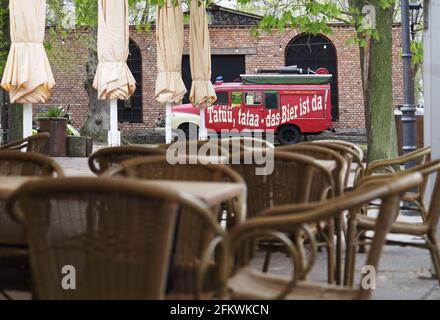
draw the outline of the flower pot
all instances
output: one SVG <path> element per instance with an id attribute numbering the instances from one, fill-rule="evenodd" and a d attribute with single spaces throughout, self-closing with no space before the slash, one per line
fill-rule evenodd
<path id="1" fill-rule="evenodd" d="M 57 157 L 66 157 L 67 147 L 66 149 L 67 126 L 67 118 L 38 118 L 40 132 L 47 132 L 50 134 L 50 138 L 47 151 L 50 156 Z"/>

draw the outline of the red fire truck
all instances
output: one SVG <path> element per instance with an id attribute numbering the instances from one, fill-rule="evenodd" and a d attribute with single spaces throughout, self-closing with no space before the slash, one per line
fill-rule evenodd
<path id="1" fill-rule="evenodd" d="M 278 141 L 282 144 L 288 144 L 297 143 L 303 134 L 319 133 L 323 131 L 332 129 L 331 114 L 331 102 L 330 83 L 331 75 L 324 69 L 320 69 L 312 74 L 302 74 L 298 68 L 291 67 L 275 70 L 261 70 L 251 75 L 241 75 L 241 82 L 223 83 L 219 78 L 214 87 L 217 95 L 217 103 L 205 110 L 205 122 L 207 129 L 221 133 L 222 130 L 241 131 L 245 130 L 258 131 L 272 131 L 276 133 Z M 189 104 L 173 106 L 173 128 L 187 131 L 190 127 L 199 125 L 199 109 Z"/>

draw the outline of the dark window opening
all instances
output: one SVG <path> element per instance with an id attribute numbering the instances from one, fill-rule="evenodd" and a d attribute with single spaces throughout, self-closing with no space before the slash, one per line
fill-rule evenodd
<path id="1" fill-rule="evenodd" d="M 223 106 L 227 106 L 229 102 L 228 98 L 229 98 L 228 92 L 217 92 L 217 100 L 215 104 L 218 105 Z"/>
<path id="2" fill-rule="evenodd" d="M 332 120 L 335 121 L 339 119 L 339 107 L 338 84 L 338 79 L 337 56 L 336 50 L 332 42 L 325 37 L 320 35 L 315 35 L 303 34 L 294 38 L 287 47 L 285 61 L 287 66 L 296 65 L 306 71 L 310 68 L 310 69 L 314 71 L 322 67 L 327 69 L 333 76 L 331 80 L 331 92 L 332 114 Z"/>
<path id="3" fill-rule="evenodd" d="M 217 77 L 222 76 L 224 82 L 232 82 L 241 76 L 239 75 L 246 73 L 245 64 L 245 55 L 211 55 L 211 82 L 215 83 Z M 185 85 L 188 91 L 183 100 L 183 103 L 189 103 L 189 96 L 192 82 L 189 55 L 183 55 L 182 60 L 182 77 Z"/>
<path id="4" fill-rule="evenodd" d="M 268 109 L 278 109 L 278 93 L 276 92 L 265 92 L 265 108 Z"/>
<path id="5" fill-rule="evenodd" d="M 127 62 L 129 68 L 133 75 L 136 82 L 136 89 L 133 95 L 126 101 L 118 100 L 118 116 L 119 122 L 124 122 L 139 123 L 143 121 L 142 112 L 142 65 L 141 52 L 139 48 L 136 43 L 130 40 L 129 45 L 129 56 Z"/>

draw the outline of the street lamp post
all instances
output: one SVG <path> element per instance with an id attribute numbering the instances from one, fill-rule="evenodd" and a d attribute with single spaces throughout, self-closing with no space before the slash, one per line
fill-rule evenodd
<path id="1" fill-rule="evenodd" d="M 401 109 L 402 113 L 403 152 L 406 153 L 416 150 L 416 141 L 415 137 L 416 129 L 416 118 L 415 113 L 416 111 L 414 89 L 414 84 L 412 80 L 412 55 L 411 48 L 410 25 L 410 9 L 409 0 L 401 0 L 402 39 L 402 49 L 403 71 L 404 93 L 404 102 Z M 409 167 L 414 164 L 409 163 L 405 165 Z"/>

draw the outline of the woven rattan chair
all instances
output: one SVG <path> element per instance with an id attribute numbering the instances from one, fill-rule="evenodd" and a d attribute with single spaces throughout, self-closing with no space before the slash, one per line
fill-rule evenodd
<path id="1" fill-rule="evenodd" d="M 411 163 L 415 166 L 422 165 L 430 161 L 431 157 L 431 147 L 426 147 L 401 156 L 394 159 L 382 160 L 377 160 L 370 163 L 367 167 L 366 172 L 366 176 L 381 174 L 392 174 L 396 172 L 396 170 L 404 170 L 403 166 L 408 163 Z M 407 193 L 402 196 L 402 200 L 404 203 L 401 209 L 407 209 L 409 204 L 414 204 L 422 216 L 426 216 L 427 210 L 425 203 L 425 192 L 428 182 L 426 178 L 418 188 Z"/>
<path id="2" fill-rule="evenodd" d="M 345 184 L 346 188 L 352 187 L 354 185 L 364 176 L 365 172 L 363 161 L 363 153 L 361 149 L 352 144 L 340 141 L 328 140 L 319 140 L 311 142 L 305 143 L 304 144 L 309 143 L 315 145 L 324 147 L 332 150 L 338 153 L 346 160 L 347 164 L 347 169 L 346 180 Z M 350 183 L 350 174 L 354 172 L 354 177 L 352 185 Z"/>
<path id="3" fill-rule="evenodd" d="M 34 135 L 21 140 L 11 142 L 7 144 L 0 146 L 0 150 L 16 150 L 14 151 L 26 149 L 27 152 L 32 152 L 41 153 L 45 154 L 47 150 L 46 150 L 50 137 L 50 133 L 39 133 L 41 134 Z"/>
<path id="4" fill-rule="evenodd" d="M 238 265 L 229 282 L 232 299 L 338 299 L 368 299 L 373 290 L 361 286 L 356 288 L 344 286 L 335 286 L 324 283 L 301 280 L 311 269 L 302 269 L 302 256 L 295 243 L 285 236 L 286 233 L 301 232 L 311 239 L 311 261 L 316 255 L 316 248 L 313 244 L 313 234 L 310 230 L 310 224 L 323 220 L 327 220 L 338 215 L 345 210 L 356 211 L 361 206 L 375 199 L 380 199 L 382 203 L 375 229 L 375 234 L 372 246 L 368 253 L 365 265 L 371 266 L 377 270 L 386 234 L 399 210 L 399 202 L 400 194 L 416 186 L 423 180 L 418 172 L 399 179 L 390 179 L 385 183 L 368 187 L 360 188 L 354 192 L 347 193 L 340 197 L 320 204 L 314 204 L 295 206 L 286 206 L 270 209 L 258 216 L 247 221 L 231 232 L 231 237 L 233 253 L 241 248 L 245 239 L 257 236 L 266 236 L 277 237 L 286 244 L 292 257 L 294 268 L 292 277 L 286 277 L 264 274 L 253 269 L 249 266 L 242 267 Z M 199 278 L 203 278 L 203 267 Z M 271 211 L 276 211 L 275 217 Z"/>
<path id="5" fill-rule="evenodd" d="M 185 158 L 189 156 L 193 157 L 197 156 L 202 157 L 211 157 L 211 164 L 216 157 L 217 159 L 217 163 L 225 162 L 229 158 L 230 152 L 218 144 L 217 140 L 214 142 L 209 140 L 205 141 L 190 140 L 188 141 L 179 141 L 169 144 L 163 144 L 158 146 L 158 148 L 163 150 L 168 154 L 166 155 L 177 157 L 177 156 Z"/>
<path id="6" fill-rule="evenodd" d="M 143 157 L 153 155 L 157 155 L 164 154 L 164 151 L 158 148 L 154 148 L 135 146 L 121 146 L 119 147 L 114 147 L 104 148 L 99 150 L 95 152 L 90 156 L 88 161 L 90 169 L 94 173 L 99 176 L 116 164 L 128 159 L 139 157 Z"/>
<path id="7" fill-rule="evenodd" d="M 388 240 L 387 243 L 405 246 L 413 246 L 428 249 L 430 252 L 435 272 L 440 283 L 440 247 L 437 234 L 437 230 L 440 214 L 440 160 L 436 160 L 418 166 L 403 172 L 396 173 L 392 177 L 402 178 L 409 174 L 416 172 L 421 173 L 425 182 L 436 175 L 436 179 L 429 209 L 423 217 L 422 223 L 417 223 L 394 221 L 389 232 L 393 234 L 406 234 L 424 239 L 424 243 Z M 346 276 L 345 283 L 349 285 L 353 284 L 353 278 L 356 254 L 356 247 L 361 244 L 365 245 L 370 243 L 366 237 L 361 237 L 366 231 L 373 230 L 376 223 L 376 218 L 363 214 L 354 214 L 349 217 L 349 229 L 347 243 L 349 249 L 346 262 Z M 360 186 L 371 184 L 380 184 L 390 176 L 370 176 L 360 181 Z"/>
<path id="8" fill-rule="evenodd" d="M 335 195 L 338 196 L 343 194 L 345 189 L 345 184 L 348 166 L 346 160 L 339 154 L 337 152 L 325 147 L 309 144 L 298 144 L 294 145 L 290 145 L 278 147 L 277 150 L 287 152 L 291 152 L 295 154 L 300 154 L 312 157 L 319 160 L 331 160 L 336 163 L 336 167 L 332 172 L 335 183 Z M 341 263 L 342 259 L 342 236 L 337 236 L 336 249 L 336 258 L 338 262 L 336 268 L 336 278 L 337 283 L 341 283 L 341 277 L 342 267 Z M 339 235 L 344 228 L 344 222 L 342 218 L 336 221 L 337 225 L 336 232 Z"/>
<path id="9" fill-rule="evenodd" d="M 243 179 L 235 172 L 227 166 L 219 164 L 197 165 L 183 164 L 172 165 L 167 162 L 166 156 L 153 156 L 128 160 L 121 163 L 119 167 L 109 171 L 103 175 L 103 177 L 126 178 L 157 180 L 195 181 L 214 182 L 223 182 L 244 183 Z M 194 263 L 201 255 L 205 237 L 204 225 L 198 221 L 189 213 L 183 210 L 180 215 L 176 247 L 175 264 L 173 282 L 169 289 L 169 298 L 189 298 L 194 290 L 195 272 Z M 232 228 L 243 219 L 241 211 L 242 205 L 242 199 L 236 199 L 233 201 L 229 202 L 222 208 L 211 208 L 219 213 L 217 214 L 218 220 L 224 220 L 223 213 L 225 208 L 228 215 L 226 219 L 228 229 Z"/>
<path id="10" fill-rule="evenodd" d="M 34 289 L 37 298 L 44 299 L 160 299 L 164 297 L 167 275 L 172 253 L 175 226 L 179 207 L 184 207 L 201 221 L 205 222 L 205 228 L 211 230 L 213 237 L 225 238 L 224 231 L 219 227 L 208 208 L 192 197 L 136 181 L 88 178 L 67 178 L 33 182 L 26 185 L 13 194 L 7 204 L 7 210 L 18 220 L 22 221 L 27 228 Z M 63 289 L 64 278 L 68 275 L 62 273 L 66 266 L 75 267 L 75 290 Z M 224 278 L 226 268 L 218 273 Z"/>
<path id="11" fill-rule="evenodd" d="M 258 175 L 256 170 L 262 166 L 253 161 L 253 152 L 243 152 L 231 155 L 230 167 L 240 174 L 246 182 L 248 189 L 247 218 L 255 217 L 264 210 L 275 206 L 291 204 L 302 204 L 334 197 L 335 184 L 330 171 L 314 159 L 308 156 L 275 150 L 267 159 L 273 162 L 273 173 L 266 175 Z M 329 221 L 326 230 L 326 247 L 328 251 L 328 282 L 334 282 L 335 276 L 335 256 L 333 242 L 334 232 L 333 221 Z M 268 251 L 263 266 L 263 271 L 267 271 L 270 261 L 272 251 L 277 249 L 276 242 L 263 240 L 258 242 L 260 247 Z M 249 243 L 249 247 L 243 257 L 245 262 L 253 255 L 253 243 Z"/>
<path id="12" fill-rule="evenodd" d="M 335 183 L 335 195 L 341 195 L 344 191 L 347 172 L 348 166 L 346 161 L 341 155 L 334 151 L 327 148 L 316 145 L 308 144 L 297 144 L 293 145 L 288 145 L 277 147 L 277 151 L 290 152 L 296 154 L 300 154 L 312 157 L 312 158 L 320 160 L 328 160 L 335 161 L 337 167 L 332 172 Z"/>
<path id="13" fill-rule="evenodd" d="M 251 137 L 230 137 L 228 138 L 224 138 L 217 141 L 219 145 L 220 145 L 225 149 L 229 150 L 230 153 L 244 151 L 251 151 L 255 149 L 261 149 L 274 150 L 275 146 L 268 141 L 263 139 Z"/>
<path id="14" fill-rule="evenodd" d="M 16 243 L 25 243 L 25 232 L 22 226 L 11 219 L 5 212 L 4 205 L 4 201 L 0 201 L 0 291 L 7 290 L 30 290 L 28 279 L 28 261 L 27 249 Z M 64 176 L 63 170 L 53 159 L 36 153 L 25 153 L 18 151 L 3 151 L 0 151 L 0 180 L 2 176 L 27 176 L 47 178 L 58 177 Z"/>
<path id="15" fill-rule="evenodd" d="M 364 153 L 362 149 L 357 145 L 353 143 L 341 140 L 327 139 L 323 139 L 325 140 L 319 140 L 315 142 L 326 143 L 331 143 L 340 145 L 345 146 L 353 150 L 357 153 L 359 158 L 362 160 L 364 160 Z"/>

